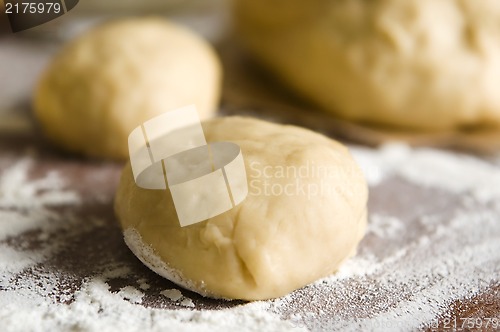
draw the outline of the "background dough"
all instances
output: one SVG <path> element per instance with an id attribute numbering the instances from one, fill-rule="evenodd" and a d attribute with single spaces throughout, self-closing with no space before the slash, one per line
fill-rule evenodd
<path id="1" fill-rule="evenodd" d="M 439 130 L 479 124 L 500 125 L 500 2 L 496 0 L 325 0 L 236 0 L 235 5 L 235 22 L 240 35 L 250 51 L 280 77 L 282 81 L 321 107 L 346 119 L 407 128 Z"/>
<path id="2" fill-rule="evenodd" d="M 124 159 L 128 157 L 127 139 L 130 132 L 145 121 L 163 112 L 191 104 L 195 104 L 202 119 L 210 117 L 215 111 L 219 99 L 221 75 L 220 64 L 210 45 L 189 31 L 160 19 L 152 18 L 122 20 L 105 24 L 94 29 L 68 44 L 55 58 L 40 80 L 35 97 L 35 110 L 46 135 L 56 143 L 68 150 L 94 156 Z"/>
<path id="3" fill-rule="evenodd" d="M 251 300 L 279 297 L 336 271 L 340 263 L 352 254 L 364 233 L 366 222 L 367 186 L 362 173 L 344 146 L 322 135 L 297 127 L 280 125 L 250 118 L 231 117 L 215 119 L 203 124 L 207 142 L 222 141 L 234 142 L 241 147 L 247 173 L 250 194 L 240 205 L 207 221 L 181 228 L 169 192 L 164 190 L 148 190 L 140 188 L 134 182 L 129 163 L 124 169 L 115 200 L 115 210 L 125 232 L 127 243 L 139 258 L 158 273 L 185 287 L 207 296 Z M 289 185 L 288 194 L 276 195 L 279 191 L 264 191 L 267 184 L 279 189 Z M 315 194 L 312 187 L 324 186 L 322 194 Z M 284 166 L 290 170 L 283 176 L 277 174 Z M 138 244 L 137 233 L 141 236 L 144 245 Z M 308 189 L 301 192 L 297 183 Z M 166 264 L 158 263 L 158 257 Z M 151 255 L 152 249 L 157 256 Z"/>

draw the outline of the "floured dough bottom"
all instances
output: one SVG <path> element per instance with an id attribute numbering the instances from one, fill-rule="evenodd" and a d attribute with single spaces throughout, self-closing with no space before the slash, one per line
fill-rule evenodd
<path id="1" fill-rule="evenodd" d="M 133 228 L 129 228 L 124 231 L 124 240 L 129 248 L 140 261 L 157 274 L 169 280 L 182 287 L 207 297 L 223 299 L 212 293 L 205 290 L 203 286 L 198 287 L 188 279 L 183 276 L 181 272 L 171 267 L 157 255 L 151 247 L 151 246 L 144 243 L 140 234 Z"/>

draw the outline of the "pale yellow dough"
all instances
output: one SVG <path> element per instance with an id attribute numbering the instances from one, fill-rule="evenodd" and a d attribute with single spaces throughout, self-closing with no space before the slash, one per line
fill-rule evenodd
<path id="1" fill-rule="evenodd" d="M 236 26 L 248 49 L 280 77 L 284 82 L 321 107 L 346 119 L 404 128 L 439 130 L 475 125 L 500 126 L 500 0 L 257 0 L 235 0 Z"/>
<path id="2" fill-rule="evenodd" d="M 137 18 L 117 21 L 98 26 L 67 45 L 54 59 L 43 75 L 36 89 L 34 104 L 35 111 L 45 133 L 52 141 L 68 150 L 92 156 L 124 159 L 128 157 L 127 137 L 134 128 L 149 119 L 164 112 L 195 103 L 201 118 L 208 118 L 215 112 L 220 94 L 221 72 L 219 60 L 209 44 L 189 31 L 159 18 Z"/>
<path id="3" fill-rule="evenodd" d="M 207 141 L 229 141 L 238 144 L 242 150 L 249 186 L 249 195 L 239 206 L 213 218 L 181 229 L 169 192 L 164 190 L 148 190 L 140 188 L 135 184 L 129 165 L 125 166 L 115 200 L 115 210 L 125 233 L 125 240 L 134 253 L 147 265 L 160 274 L 183 286 L 206 296 L 221 298 L 253 300 L 279 297 L 336 271 L 343 260 L 353 254 L 365 231 L 367 211 L 367 185 L 361 172 L 345 146 L 322 135 L 299 127 L 280 125 L 250 118 L 231 117 L 210 120 L 203 125 Z M 287 188 L 285 193 L 280 194 L 280 188 Z M 266 186 L 273 186 L 272 190 L 265 190 Z"/>

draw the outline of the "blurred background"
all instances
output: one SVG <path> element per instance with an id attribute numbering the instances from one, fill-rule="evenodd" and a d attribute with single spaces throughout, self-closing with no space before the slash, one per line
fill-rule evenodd
<path id="1" fill-rule="evenodd" d="M 193 0 L 176 0 L 158 1 L 154 0 L 138 1 L 107 1 L 85 0 L 80 2 L 71 11 L 51 21 L 29 29 L 15 33 L 10 30 L 6 14 L 0 13 L 0 50 L 0 113 L 4 118 L 0 123 L 6 123 L 9 114 L 9 122 L 18 121 L 19 112 L 28 112 L 32 92 L 41 73 L 53 56 L 63 45 L 97 24 L 111 20 L 127 17 L 149 16 L 153 15 L 167 18 L 187 26 L 214 44 L 218 43 L 229 29 L 228 5 L 226 0 L 213 0 L 209 1 Z"/>
<path id="2" fill-rule="evenodd" d="M 251 115 L 279 122 L 301 125 L 340 139 L 372 146 L 395 140 L 402 140 L 414 145 L 438 146 L 485 152 L 495 151 L 500 145 L 497 127 L 489 128 L 490 123 L 497 122 L 500 111 L 496 112 L 495 69 L 500 60 L 492 56 L 500 48 L 488 41 L 498 35 L 498 22 L 491 21 L 498 12 L 498 5 L 491 1 L 483 1 L 472 9 L 464 7 L 462 16 L 448 13 L 453 8 L 463 6 L 453 1 L 440 1 L 443 5 L 412 1 L 398 12 L 378 4 L 373 9 L 362 1 L 340 1 L 338 6 L 330 6 L 328 2 L 315 1 L 307 5 L 298 1 L 273 1 L 268 4 L 261 2 L 220 0 L 114 1 L 82 0 L 66 14 L 42 25 L 16 33 L 9 32 L 6 15 L 1 18 L 2 33 L 0 40 L 0 112 L 4 128 L 25 127 L 34 84 L 53 55 L 67 42 L 99 23 L 123 17 L 160 16 L 193 30 L 214 46 L 223 64 L 223 79 L 219 115 Z M 457 33 L 478 51 L 466 60 L 447 61 L 455 50 L 454 45 Z M 456 16 L 463 20 L 454 27 L 442 26 L 429 13 L 442 17 L 445 25 L 457 21 Z M 303 68 L 311 67 L 309 76 L 306 69 L 291 70 L 299 61 L 303 57 Z M 344 65 L 342 56 L 335 57 L 336 52 L 350 58 L 351 64 Z M 469 75 L 471 88 L 478 87 L 468 95 L 460 92 L 467 90 Z M 483 71 L 493 72 L 483 79 L 475 74 Z M 404 60 L 404 52 L 415 54 L 411 60 Z M 438 53 L 440 45 L 451 54 Z M 443 75 L 434 71 L 443 64 Z M 463 75 L 454 73 L 470 66 Z M 335 41 L 339 46 L 330 46 L 328 40 Z M 489 9 L 493 14 L 481 20 Z M 389 50 L 377 53 L 381 45 Z M 341 33 L 328 35 L 328 29 Z M 410 28 L 405 27 L 406 22 L 414 22 Z M 419 25 L 431 23 L 420 31 Z M 466 105 L 463 111 L 455 104 Z M 474 112 L 481 113 L 476 122 Z M 275 40 L 283 41 L 273 46 Z M 338 74 L 338 79 L 328 78 Z M 414 51 L 407 47 L 414 44 Z"/>

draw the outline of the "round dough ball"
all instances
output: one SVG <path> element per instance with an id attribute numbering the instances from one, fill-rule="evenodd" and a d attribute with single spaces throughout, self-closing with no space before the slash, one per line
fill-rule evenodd
<path id="1" fill-rule="evenodd" d="M 45 133 L 52 141 L 68 150 L 92 156 L 124 159 L 128 157 L 128 135 L 133 129 L 147 120 L 166 111 L 192 104 L 196 105 L 201 118 L 208 118 L 214 113 L 219 100 L 221 75 L 220 63 L 210 45 L 186 29 L 156 18 L 141 18 L 111 22 L 95 28 L 69 44 L 56 56 L 42 77 L 36 91 L 34 107 Z"/>
<path id="2" fill-rule="evenodd" d="M 249 192 L 245 200 L 234 208 L 208 220 L 181 228 L 168 190 L 144 190 L 135 184 L 129 164 L 124 169 L 115 201 L 115 210 L 123 228 L 126 242 L 135 255 L 154 271 L 180 285 L 206 296 L 220 298 L 254 300 L 279 297 L 334 272 L 345 259 L 353 254 L 365 231 L 367 212 L 367 185 L 360 170 L 345 147 L 337 142 L 319 134 L 299 127 L 280 125 L 249 118 L 230 117 L 216 119 L 203 123 L 207 142 L 224 141 L 234 142 L 241 147 L 246 169 Z"/>
<path id="3" fill-rule="evenodd" d="M 349 0 L 236 0 L 235 23 L 249 50 L 289 85 L 322 108 L 347 119 L 389 126 L 427 130 L 440 130 L 475 125 L 500 125 L 500 1 L 494 0 L 463 1 L 459 0 Z"/>

